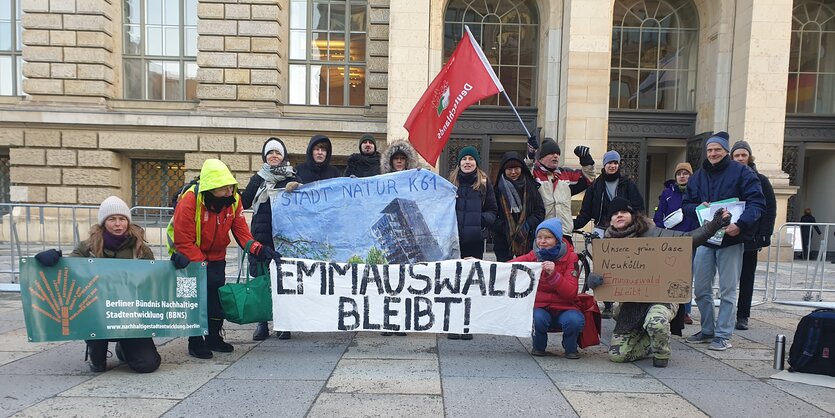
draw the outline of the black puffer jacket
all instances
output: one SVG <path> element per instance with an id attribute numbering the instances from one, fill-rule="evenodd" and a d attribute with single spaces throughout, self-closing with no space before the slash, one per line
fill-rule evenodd
<path id="1" fill-rule="evenodd" d="M 585 192 L 580 212 L 574 221 L 574 229 L 582 229 L 591 219 L 595 219 L 595 226 L 605 228 L 609 226 L 608 208 L 611 200 L 608 195 L 606 188 L 605 174 L 597 177 L 589 188 Z M 621 173 L 616 189 L 616 196 L 622 197 L 629 200 L 630 204 L 635 211 L 639 213 L 645 213 L 644 199 L 634 182 L 625 175 Z"/>
<path id="2" fill-rule="evenodd" d="M 306 153 L 306 158 L 305 162 L 296 168 L 298 181 L 304 184 L 311 183 L 316 181 L 339 177 L 341 176 L 339 169 L 330 165 L 333 150 L 331 142 L 327 136 L 321 135 L 314 135 L 310 140 Z M 322 164 L 318 164 L 313 160 L 312 153 L 314 146 L 320 142 L 325 143 L 328 150 L 325 160 Z"/>
<path id="3" fill-rule="evenodd" d="M 272 221 L 271 206 L 269 201 L 260 204 L 257 211 L 252 217 L 251 230 L 254 239 L 262 244 L 274 249 L 272 229 Z M 244 209 L 250 209 L 253 205 L 255 195 L 258 190 L 266 180 L 257 174 L 257 173 L 251 177 L 249 182 L 241 196 L 241 201 Z M 268 186 L 273 189 L 280 189 L 286 187 L 286 184 L 291 181 L 296 181 L 296 177 L 291 177 L 282 181 Z M 286 151 L 283 141 L 276 138 L 282 145 Z M 262 149 L 262 156 L 265 154 Z"/>
<path id="4" fill-rule="evenodd" d="M 476 176 L 458 175 L 459 183 L 456 196 L 456 211 L 461 252 L 461 257 L 481 255 L 480 253 L 471 253 L 468 249 L 483 247 L 484 238 L 481 231 L 485 228 L 491 229 L 496 220 L 497 208 L 493 187 L 488 178 L 485 185 L 479 191 L 472 188 Z"/>
<path id="5" fill-rule="evenodd" d="M 777 211 L 776 196 L 772 185 L 766 176 L 758 172 L 754 163 L 747 165 L 756 173 L 760 181 L 762 190 L 765 200 L 765 208 L 757 223 L 756 231 L 753 234 L 752 238 L 744 242 L 744 249 L 747 251 L 759 250 L 761 248 L 770 246 L 770 237 L 774 232 Z M 807 233 L 802 236 L 807 236 Z"/>
<path id="6" fill-rule="evenodd" d="M 540 184 L 534 178 L 524 161 L 516 152 L 507 152 L 502 157 L 495 183 L 495 191 L 497 206 L 497 218 L 493 228 L 494 234 L 493 245 L 497 260 L 501 262 L 506 261 L 529 252 L 532 248 L 537 226 L 544 220 L 545 210 L 542 197 L 538 190 Z M 511 161 L 518 161 L 521 166 L 522 175 L 521 179 L 524 179 L 524 187 L 515 186 L 520 198 L 524 199 L 525 217 L 525 223 L 527 232 L 526 249 L 522 254 L 512 254 L 511 242 L 513 238 L 509 226 L 507 216 L 513 216 L 517 222 L 521 215 L 510 213 L 509 205 L 501 190 L 500 184 L 504 175 L 505 165 Z"/>
<path id="7" fill-rule="evenodd" d="M 366 155 L 362 153 L 362 143 L 369 139 L 364 135 L 359 141 L 359 148 L 360 152 L 352 154 L 347 158 L 347 166 L 344 173 L 345 177 L 355 176 L 356 177 L 368 177 L 380 174 L 380 154 L 376 149 L 376 142 L 373 142 L 375 146 L 375 152 L 371 155 Z"/>

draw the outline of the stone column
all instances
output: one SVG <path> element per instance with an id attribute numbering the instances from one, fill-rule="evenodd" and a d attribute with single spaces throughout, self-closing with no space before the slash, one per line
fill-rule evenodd
<path id="1" fill-rule="evenodd" d="M 388 77 L 387 136 L 393 139 L 408 139 L 408 132 L 402 127 L 409 114 L 431 81 L 430 74 L 436 74 L 439 68 L 431 67 L 429 61 L 430 0 L 415 0 L 411 1 L 391 1 L 389 12 L 390 24 L 389 28 Z"/>
<path id="2" fill-rule="evenodd" d="M 560 90 L 559 132 L 557 136 L 565 157 L 564 164 L 571 166 L 579 166 L 577 159 L 572 157 L 572 149 L 578 145 L 585 145 L 590 147 L 597 161 L 606 149 L 608 126 L 610 65 L 613 4 L 611 0 L 564 0 L 564 20 L 561 67 L 562 79 Z"/>
<path id="3" fill-rule="evenodd" d="M 385 116 L 388 96 L 388 78 L 389 34 L 389 10 L 390 4 L 389 0 L 370 0 L 368 12 L 367 41 L 368 49 L 366 76 L 366 103 L 369 107 L 368 116 Z"/>
<path id="4" fill-rule="evenodd" d="M 287 0 L 203 0 L 198 2 L 198 53 L 197 94 L 201 107 L 244 107 L 275 108 L 276 104 L 287 102 L 287 63 L 286 48 L 288 12 Z"/>
<path id="5" fill-rule="evenodd" d="M 734 26 L 733 64 L 731 78 L 728 132 L 733 140 L 745 138 L 750 143 L 759 172 L 767 176 L 774 187 L 778 206 L 776 225 L 777 227 L 786 221 L 787 199 L 796 193 L 796 187 L 789 185 L 788 175 L 781 170 L 785 120 L 786 89 L 790 48 L 793 0 L 774 0 L 766 3 L 752 0 L 737 1 L 736 19 Z"/>
<path id="6" fill-rule="evenodd" d="M 89 98 L 95 101 L 111 98 L 115 95 L 114 81 L 118 58 L 114 53 L 114 35 L 119 27 L 119 21 L 114 22 L 115 7 L 110 0 L 22 0 L 23 50 L 23 89 L 34 101 L 57 96 L 75 96 L 75 101 L 88 101 L 81 98 Z"/>

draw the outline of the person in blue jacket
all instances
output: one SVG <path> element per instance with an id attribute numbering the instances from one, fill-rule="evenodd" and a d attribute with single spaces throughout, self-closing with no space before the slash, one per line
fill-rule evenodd
<path id="1" fill-rule="evenodd" d="M 697 248 L 693 263 L 694 291 L 701 318 L 701 330 L 686 340 L 692 343 L 710 343 L 709 349 L 721 351 L 731 348 L 730 339 L 733 333 L 737 288 L 742 268 L 744 241 L 752 239 L 758 228 L 758 221 L 765 209 L 765 200 L 760 181 L 755 172 L 748 167 L 731 159 L 727 133 L 722 132 L 708 138 L 705 143 L 706 157 L 700 169 L 694 173 L 688 184 L 686 196 L 682 205 L 685 216 L 695 218 L 697 205 L 709 206 L 713 202 L 734 198 L 745 203 L 744 211 L 727 226 L 720 245 L 708 243 Z M 720 304 L 718 317 L 714 315 L 714 309 L 712 285 L 717 271 L 719 278 Z"/>

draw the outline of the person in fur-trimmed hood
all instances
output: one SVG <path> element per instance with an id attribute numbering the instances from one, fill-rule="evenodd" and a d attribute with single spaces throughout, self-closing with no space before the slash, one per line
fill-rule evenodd
<path id="1" fill-rule="evenodd" d="M 374 137 L 369 134 L 363 134 L 359 141 L 359 153 L 355 153 L 350 155 L 347 160 L 347 166 L 343 176 L 350 177 L 368 177 L 380 174 L 380 162 L 381 156 L 377 149 L 377 145 Z"/>
<path id="2" fill-rule="evenodd" d="M 388 147 L 383 153 L 380 159 L 380 174 L 384 174 L 393 172 L 419 168 L 424 168 L 416 152 L 409 142 L 402 140 L 398 140 L 390 143 Z"/>

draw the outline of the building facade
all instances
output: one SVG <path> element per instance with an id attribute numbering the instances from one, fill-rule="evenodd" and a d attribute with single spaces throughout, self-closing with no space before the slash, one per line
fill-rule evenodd
<path id="1" fill-rule="evenodd" d="M 607 148 L 621 152 L 624 169 L 637 180 L 650 209 L 678 161 L 700 162 L 704 136 L 721 129 L 750 142 L 759 168 L 774 183 L 779 205 L 778 222 L 798 219 L 804 207 L 811 207 L 819 221 L 835 221 L 835 198 L 827 181 L 835 171 L 835 53 L 825 53 L 835 42 L 835 0 L 409 0 L 0 0 L 0 200 L 18 202 L 95 205 L 114 193 L 133 205 L 166 206 L 173 192 L 209 158 L 222 158 L 242 183 L 261 165 L 260 147 L 267 136 L 280 136 L 289 147 L 291 163 L 301 163 L 309 137 L 326 134 L 334 141 L 334 163 L 341 166 L 365 132 L 390 141 L 408 136 L 402 125 L 419 97 L 454 49 L 466 24 L 472 30 L 529 130 L 542 126 L 542 135 L 558 139 L 566 165 L 578 165 L 570 151 L 577 145 L 588 145 L 598 160 Z M 445 173 L 461 145 L 478 146 L 494 171 L 502 152 L 524 150 L 525 133 L 503 96 L 485 99 L 462 114 L 438 166 Z"/>

